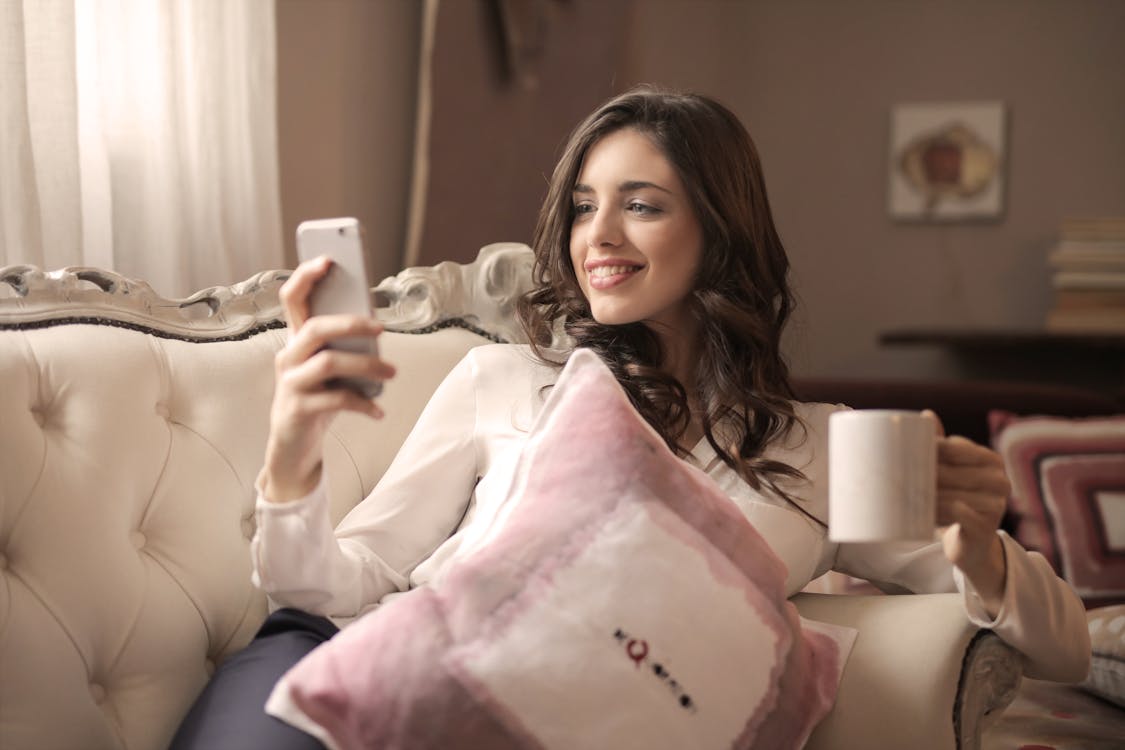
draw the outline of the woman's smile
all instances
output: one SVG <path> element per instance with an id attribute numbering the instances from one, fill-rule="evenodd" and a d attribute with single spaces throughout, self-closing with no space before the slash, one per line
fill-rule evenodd
<path id="1" fill-rule="evenodd" d="M 603 260 L 587 260 L 585 267 L 591 287 L 602 292 L 620 285 L 632 279 L 639 273 L 644 270 L 644 265 L 616 259 L 607 259 Z"/>

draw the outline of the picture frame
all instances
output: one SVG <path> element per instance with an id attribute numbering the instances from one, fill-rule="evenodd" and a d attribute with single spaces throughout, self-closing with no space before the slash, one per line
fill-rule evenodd
<path id="1" fill-rule="evenodd" d="M 979 102 L 905 103 L 893 106 L 891 113 L 888 174 L 888 212 L 893 219 L 911 221 L 966 221 L 999 219 L 1003 213 L 1006 163 L 1005 144 L 1006 109 L 1002 101 Z"/>

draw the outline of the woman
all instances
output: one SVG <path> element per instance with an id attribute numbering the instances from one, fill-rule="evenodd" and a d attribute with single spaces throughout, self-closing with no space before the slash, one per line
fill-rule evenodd
<path id="1" fill-rule="evenodd" d="M 608 364 L 637 409 L 679 456 L 702 467 L 747 515 L 788 568 L 790 594 L 830 568 L 864 577 L 889 590 L 963 591 L 967 613 L 1026 654 L 1028 674 L 1064 681 L 1083 678 L 1089 656 L 1084 614 L 1078 599 L 1039 556 L 1029 554 L 997 529 L 1009 487 L 998 455 L 959 437 L 939 440 L 939 523 L 948 526 L 939 544 L 832 545 L 825 536 L 825 432 L 832 405 L 794 403 L 779 340 L 793 303 L 787 282 L 788 262 L 772 221 L 756 150 L 738 118 L 711 99 L 641 88 L 608 101 L 577 127 L 555 172 L 534 235 L 536 287 L 520 308 L 533 346 L 488 346 L 472 350 L 440 386 L 379 486 L 334 531 L 329 525 L 320 451 L 328 422 L 341 409 L 381 417 L 379 406 L 348 391 L 325 390 L 325 380 L 346 376 L 393 377 L 394 369 L 376 358 L 324 350 L 324 342 L 343 335 L 379 336 L 378 323 L 353 317 L 308 317 L 308 292 L 329 267 L 325 258 L 302 265 L 281 290 L 292 338 L 276 359 L 277 378 L 265 464 L 259 479 L 258 532 L 252 545 L 256 582 L 282 610 L 271 617 L 250 647 L 224 664 L 185 722 L 173 747 L 221 747 L 236 735 L 239 747 L 318 747 L 316 740 L 263 713 L 262 706 L 278 676 L 336 630 L 328 616 L 340 623 L 442 574 L 457 553 L 473 549 L 476 531 L 487 526 L 509 484 L 526 432 L 568 353 L 546 349 L 552 322 L 561 316 L 578 345 L 592 349 Z"/>

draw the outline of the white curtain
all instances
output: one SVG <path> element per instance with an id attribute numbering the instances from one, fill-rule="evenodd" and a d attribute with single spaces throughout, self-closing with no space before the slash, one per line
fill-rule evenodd
<path id="1" fill-rule="evenodd" d="M 103 267 L 147 282 L 164 296 L 182 296 L 207 286 L 237 282 L 258 271 L 283 266 L 276 125 L 276 41 L 274 0 L 0 0 L 0 266 L 25 262 L 47 269 L 78 265 Z"/>

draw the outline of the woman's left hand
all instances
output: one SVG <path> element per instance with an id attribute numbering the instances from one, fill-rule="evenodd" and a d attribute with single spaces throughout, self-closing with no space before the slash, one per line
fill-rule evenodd
<path id="1" fill-rule="evenodd" d="M 1002 457 L 993 450 L 960 436 L 946 437 L 940 422 L 935 415 L 934 419 L 938 434 L 937 491 L 937 524 L 948 527 L 941 533 L 945 556 L 961 570 L 979 594 L 986 609 L 993 617 L 997 615 L 1003 600 L 1006 575 L 1006 563 L 1002 543 L 997 531 L 1003 516 L 1011 487 L 1005 471 Z"/>

